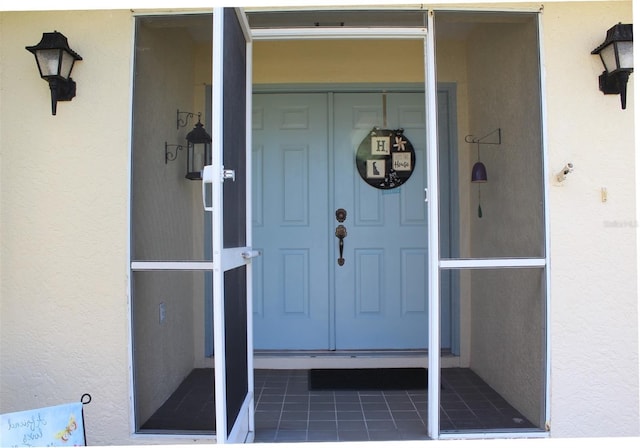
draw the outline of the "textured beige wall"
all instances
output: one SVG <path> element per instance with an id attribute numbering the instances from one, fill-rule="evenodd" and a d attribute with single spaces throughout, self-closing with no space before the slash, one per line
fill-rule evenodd
<path id="1" fill-rule="evenodd" d="M 312 40 L 292 41 L 257 41 L 254 45 L 254 68 L 253 79 L 255 84 L 270 83 L 346 83 L 353 82 L 364 83 L 387 82 L 421 82 L 424 78 L 422 40 L 398 41 L 358 40 L 353 41 L 335 40 L 326 41 Z"/>
<path id="2" fill-rule="evenodd" d="M 536 14 L 505 16 L 505 22 L 479 23 L 467 37 L 469 94 L 468 100 L 469 122 L 467 133 L 480 138 L 501 127 L 502 139 L 501 145 L 480 145 L 480 158 L 488 170 L 488 181 L 480 186 L 483 217 L 478 216 L 478 186 L 470 183 L 470 173 L 478 153 L 477 145 L 461 142 L 462 152 L 471 153 L 471 159 L 466 167 L 466 182 L 463 189 L 471 195 L 471 216 L 468 223 L 472 238 L 470 253 L 461 255 L 476 258 L 503 257 L 539 257 L 544 255 L 543 195 L 541 107 Z M 497 141 L 497 135 L 492 135 L 487 141 Z"/>
<path id="3" fill-rule="evenodd" d="M 133 20 L 130 11 L 63 12 L 0 13 L 0 93 L 1 207 L 0 358 L 0 413 L 77 401 L 83 393 L 90 393 L 94 401 L 84 409 L 88 444 L 93 445 L 121 444 L 178 443 L 182 440 L 132 436 L 128 278 L 129 148 L 133 35 Z M 138 348 L 141 362 L 147 360 L 147 375 L 141 374 L 141 392 L 147 396 L 138 402 L 142 414 L 152 400 L 161 400 L 179 376 L 201 360 L 194 360 L 194 347 L 202 354 L 202 342 L 195 344 L 193 332 L 202 332 L 201 298 L 203 292 L 184 298 L 185 284 L 201 288 L 202 280 L 187 272 L 165 283 L 138 278 L 145 301 L 138 310 L 146 317 L 136 331 L 143 342 Z M 177 162 L 165 167 L 163 157 L 164 141 L 182 139 L 175 130 L 175 108 L 189 108 L 196 93 L 193 74 L 186 73 L 187 105 L 174 102 L 172 90 L 155 89 L 158 75 L 151 73 L 142 81 L 158 100 L 140 112 L 163 129 L 174 130 L 170 136 L 149 130 L 137 145 L 146 145 L 147 163 L 160 166 L 166 180 L 175 178 L 187 189 L 173 205 L 189 199 L 195 187 L 182 180 L 184 165 Z M 84 58 L 74 67 L 73 76 L 77 83 L 77 96 L 70 102 L 58 103 L 57 116 L 51 116 L 49 88 L 38 74 L 34 59 L 23 47 L 39 43 L 42 32 L 57 30 L 68 36 L 70 46 Z M 166 331 L 158 332 L 157 299 L 166 300 L 168 318 Z M 166 244 L 185 234 L 178 224 L 178 231 L 161 239 Z M 156 216 L 156 222 L 146 221 L 148 229 L 155 233 L 163 223 Z M 186 247 L 202 249 L 195 240 L 191 236 Z M 161 209 L 177 218 L 174 207 Z M 188 67 L 177 66 L 176 71 L 184 72 Z M 180 321 L 179 331 L 170 331 Z M 180 49 L 181 60 L 188 56 Z"/>
<path id="4" fill-rule="evenodd" d="M 603 41 L 607 30 L 617 22 L 632 23 L 631 2 L 546 4 L 543 17 L 549 162 L 549 191 L 551 278 L 551 435 L 559 436 L 639 435 L 640 423 L 638 399 L 638 300 L 636 255 L 635 188 L 633 117 L 635 112 L 633 97 L 636 72 L 630 78 L 627 109 L 621 110 L 619 95 L 603 95 L 597 88 L 597 77 L 602 71 L 601 61 L 589 52 Z M 557 185 L 552 178 L 569 161 L 576 167 L 563 184 Z M 608 190 L 608 202 L 601 202 L 601 187 Z"/>
<path id="5" fill-rule="evenodd" d="M 483 217 L 478 217 L 478 186 L 469 182 L 472 164 L 477 160 L 477 145 L 461 144 L 473 156 L 466 169 L 464 190 L 469 191 L 471 199 L 471 215 L 468 224 L 472 258 L 509 257 L 540 257 L 544 254 L 543 195 L 541 129 L 541 110 L 536 16 L 505 16 L 489 23 L 478 23 L 468 35 L 469 123 L 468 133 L 480 138 L 498 128 L 502 130 L 501 145 L 481 145 L 480 156 L 488 171 L 488 182 L 481 185 Z M 535 424 L 543 428 L 544 367 L 544 292 L 542 271 L 534 272 L 507 269 L 500 271 L 471 271 L 471 368 Z M 497 141 L 496 135 L 487 141 Z"/>
<path id="6" fill-rule="evenodd" d="M 92 394 L 93 402 L 85 408 L 88 444 L 129 443 L 130 419 L 128 303 L 127 297 L 129 128 L 132 20 L 129 11 L 88 12 L 66 12 L 50 13 L 0 13 L 0 148 L 2 161 L 0 202 L 2 207 L 0 244 L 2 256 L 0 295 L 0 413 L 78 401 L 83 393 Z M 71 47 L 85 59 L 74 67 L 73 76 L 77 83 L 77 96 L 70 102 L 58 103 L 57 116 L 51 116 L 49 87 L 39 76 L 33 56 L 24 46 L 38 44 L 43 32 L 55 31 L 65 33 Z"/>

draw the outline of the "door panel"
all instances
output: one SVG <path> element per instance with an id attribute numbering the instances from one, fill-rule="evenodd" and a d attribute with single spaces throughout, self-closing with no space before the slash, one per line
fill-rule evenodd
<path id="1" fill-rule="evenodd" d="M 416 151 L 416 164 L 411 178 L 397 189 L 378 190 L 360 179 L 355 163 L 355 151 L 373 127 L 383 125 L 382 93 L 348 93 L 254 94 L 253 127 L 253 245 L 263 251 L 263 257 L 254 264 L 254 343 L 256 349 L 284 350 L 381 349 L 426 349 L 428 328 L 427 309 L 427 212 L 424 189 L 426 185 L 424 95 L 415 93 L 387 93 L 387 129 L 402 128 Z M 337 208 L 347 209 L 344 265 L 339 265 L 339 241 L 335 234 L 338 224 L 335 214 Z M 443 326 L 444 341 L 451 341 L 448 313 Z"/>
<path id="2" fill-rule="evenodd" d="M 255 349 L 326 349 L 328 345 L 328 257 L 329 237 L 326 232 L 328 219 L 326 213 L 328 207 L 327 180 L 327 99 L 325 94 L 254 95 L 253 128 L 253 234 L 255 245 L 264 254 L 254 280 L 254 309 Z"/>
<path id="3" fill-rule="evenodd" d="M 404 349 L 427 348 L 427 286 L 426 279 L 427 245 L 426 206 L 424 200 L 425 168 L 424 95 L 401 93 L 387 94 L 387 129 L 405 128 L 405 135 L 413 144 L 416 154 L 416 165 L 411 178 L 398 188 L 387 190 L 376 189 L 363 181 L 355 168 L 353 153 L 374 126 L 383 127 L 382 94 L 340 93 L 334 95 L 334 205 L 347 210 L 348 215 L 344 223 L 348 233 L 344 241 L 345 264 L 339 267 L 335 261 L 335 301 L 336 349 Z"/>

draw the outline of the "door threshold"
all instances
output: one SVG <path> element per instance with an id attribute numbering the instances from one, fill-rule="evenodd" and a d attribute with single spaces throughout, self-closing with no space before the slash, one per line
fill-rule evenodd
<path id="1" fill-rule="evenodd" d="M 254 355 L 254 369 L 300 369 L 323 368 L 367 368 L 420 367 L 428 368 L 428 350 L 338 350 L 334 351 L 324 350 L 255 350 Z M 442 368 L 460 367 L 460 356 L 452 355 L 449 350 L 442 350 L 441 355 L 441 364 Z"/>
<path id="2" fill-rule="evenodd" d="M 429 350 L 425 349 L 419 349 L 397 350 L 393 349 L 383 350 L 374 349 L 370 350 L 254 350 L 254 357 L 269 356 L 337 356 L 357 357 L 370 356 L 382 357 L 407 356 L 427 356 Z M 450 355 L 450 350 L 443 350 L 442 355 Z"/>

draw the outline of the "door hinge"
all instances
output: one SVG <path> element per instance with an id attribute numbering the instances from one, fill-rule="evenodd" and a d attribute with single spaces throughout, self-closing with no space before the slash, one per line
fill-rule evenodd
<path id="1" fill-rule="evenodd" d="M 424 202 L 428 202 L 428 188 L 424 188 L 425 196 Z"/>

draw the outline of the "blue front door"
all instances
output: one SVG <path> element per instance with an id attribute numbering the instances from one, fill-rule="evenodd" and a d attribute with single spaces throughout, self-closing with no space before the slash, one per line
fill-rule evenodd
<path id="1" fill-rule="evenodd" d="M 329 348 L 329 240 L 327 212 L 328 208 L 328 115 L 326 94 L 267 94 L 253 96 L 253 179 L 253 247 L 262 251 L 263 256 L 254 260 L 254 349 L 290 349 L 325 350 Z"/>
<path id="2" fill-rule="evenodd" d="M 384 109 L 381 93 L 334 93 L 254 94 L 253 135 L 253 229 L 254 247 L 263 250 L 263 257 L 256 261 L 254 283 L 254 349 L 296 350 L 425 349 L 428 343 L 427 287 L 427 207 L 424 201 L 425 175 L 425 128 L 424 95 L 420 93 L 387 93 Z M 383 190 L 372 187 L 360 177 L 355 164 L 355 151 L 374 126 L 392 129 L 403 128 L 416 153 L 415 168 L 409 180 L 398 188 Z M 339 241 L 335 235 L 337 222 L 335 212 L 339 207 L 347 211 L 343 224 L 347 231 L 343 248 L 344 264 L 339 265 Z"/>
<path id="3" fill-rule="evenodd" d="M 424 95 L 413 93 L 386 93 L 386 114 L 382 107 L 382 93 L 340 93 L 334 95 L 334 130 L 333 134 L 334 176 L 333 204 L 347 211 L 347 218 L 343 224 L 347 230 L 347 236 L 344 240 L 344 264 L 340 266 L 332 259 L 335 272 L 335 349 L 411 349 L 426 348 L 428 343 L 427 286 L 427 207 L 424 200 L 425 174 L 425 132 Z M 354 161 L 354 151 L 369 134 L 374 126 L 389 129 L 404 129 L 404 135 L 413 146 L 416 154 L 415 166 L 410 178 L 401 186 L 390 189 L 377 189 L 366 183 L 357 171 Z"/>

